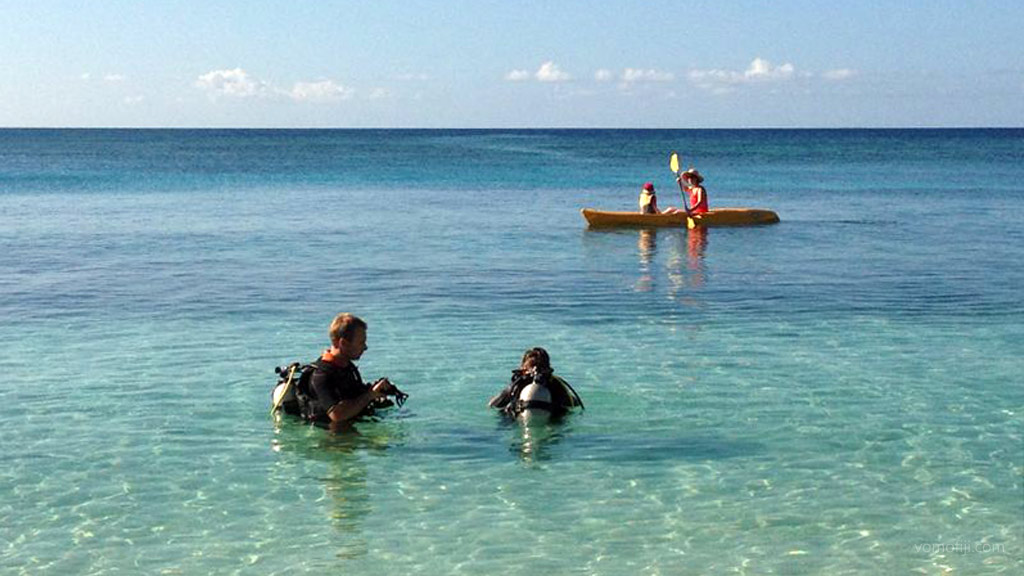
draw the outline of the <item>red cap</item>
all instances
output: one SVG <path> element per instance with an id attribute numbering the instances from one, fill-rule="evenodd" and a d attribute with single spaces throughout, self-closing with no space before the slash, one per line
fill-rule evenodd
<path id="1" fill-rule="evenodd" d="M 647 190 L 652 191 L 654 190 L 654 186 L 652 182 L 646 182 L 643 186 L 643 190 Z"/>

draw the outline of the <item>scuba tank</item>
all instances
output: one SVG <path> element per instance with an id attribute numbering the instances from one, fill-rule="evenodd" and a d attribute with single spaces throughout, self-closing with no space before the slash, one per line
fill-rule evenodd
<path id="1" fill-rule="evenodd" d="M 309 382 L 316 367 L 314 362 L 306 364 L 295 362 L 283 367 L 276 367 L 275 371 L 279 379 L 271 394 L 271 414 L 280 410 L 287 414 L 302 416 L 306 411 L 309 400 Z"/>
<path id="2" fill-rule="evenodd" d="M 515 417 L 526 411 L 542 411 L 552 414 L 561 414 L 577 406 L 583 409 L 583 403 L 573 388 L 563 379 L 554 375 L 552 371 L 534 370 L 526 371 L 514 369 L 509 391 L 508 403 L 503 407 L 503 411 L 510 416 Z"/>

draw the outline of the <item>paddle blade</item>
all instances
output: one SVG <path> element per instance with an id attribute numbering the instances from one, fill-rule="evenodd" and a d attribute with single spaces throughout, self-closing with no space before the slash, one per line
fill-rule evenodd
<path id="1" fill-rule="evenodd" d="M 673 173 L 678 173 L 680 169 L 680 161 L 679 156 L 677 152 L 673 151 L 670 155 L 670 168 Z"/>

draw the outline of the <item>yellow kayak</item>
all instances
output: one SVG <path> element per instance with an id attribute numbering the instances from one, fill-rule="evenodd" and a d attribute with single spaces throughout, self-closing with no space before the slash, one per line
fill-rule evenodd
<path id="1" fill-rule="evenodd" d="M 731 208 L 723 208 L 711 210 L 705 213 L 689 216 L 684 212 L 656 214 L 644 214 L 637 212 L 602 211 L 586 208 L 580 211 L 590 227 L 686 227 L 691 229 L 697 227 L 748 226 L 777 223 L 780 219 L 775 212 L 763 209 Z"/>

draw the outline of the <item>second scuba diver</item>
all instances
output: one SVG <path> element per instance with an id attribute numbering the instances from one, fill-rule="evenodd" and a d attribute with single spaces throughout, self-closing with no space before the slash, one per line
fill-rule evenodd
<path id="1" fill-rule="evenodd" d="M 575 407 L 583 408 L 583 402 L 573 388 L 563 379 L 553 373 L 548 353 L 542 348 L 537 347 L 526 351 L 518 369 L 514 370 L 510 384 L 488 402 L 489 407 L 496 408 L 511 417 L 517 417 L 527 411 L 544 411 L 553 416 L 562 416 Z"/>

